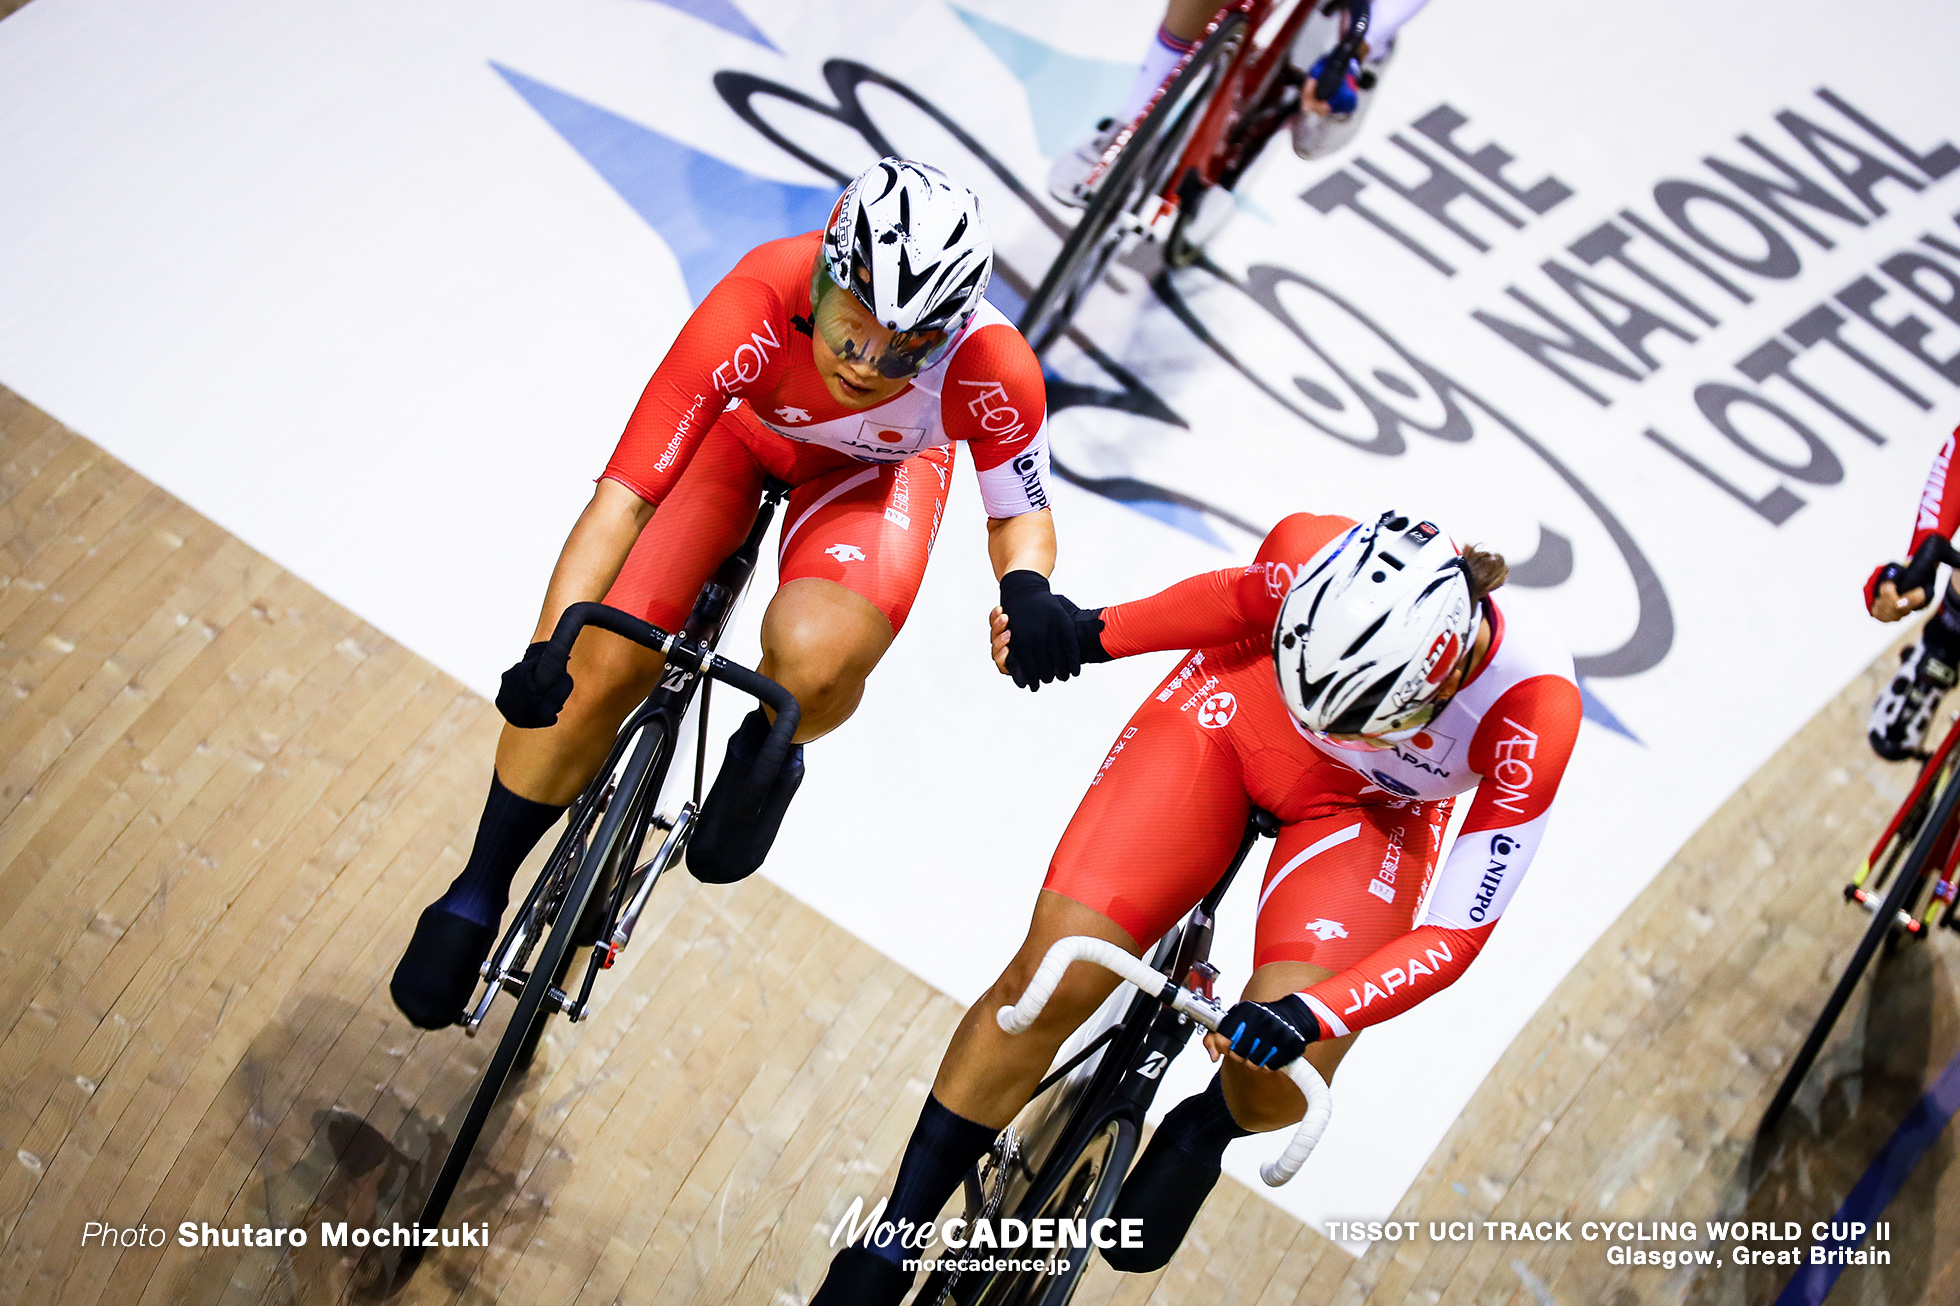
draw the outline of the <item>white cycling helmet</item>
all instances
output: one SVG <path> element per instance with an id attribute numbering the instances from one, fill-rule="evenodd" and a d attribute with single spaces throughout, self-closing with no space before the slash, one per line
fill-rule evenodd
<path id="1" fill-rule="evenodd" d="M 1410 737 L 1436 713 L 1438 689 L 1475 639 L 1477 611 L 1458 549 L 1432 522 L 1391 510 L 1328 544 L 1303 567 L 1282 603 L 1274 634 L 1273 650 L 1280 689 L 1291 712 L 1305 728 L 1320 735 L 1391 742 Z"/>
<path id="2" fill-rule="evenodd" d="M 975 195 L 934 168 L 914 161 L 884 158 L 850 182 L 832 213 L 813 275 L 812 302 L 814 323 L 838 357 L 872 364 L 890 379 L 914 375 L 944 355 L 970 320 L 982 300 L 992 270 L 993 246 Z M 876 321 L 872 323 L 840 304 L 845 291 Z"/>

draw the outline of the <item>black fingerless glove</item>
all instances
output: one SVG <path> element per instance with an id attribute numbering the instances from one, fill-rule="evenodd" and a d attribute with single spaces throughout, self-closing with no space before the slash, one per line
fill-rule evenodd
<path id="1" fill-rule="evenodd" d="M 523 729 L 536 729 L 554 725 L 575 686 L 564 657 L 552 654 L 547 640 L 530 644 L 521 659 L 503 674 L 500 689 L 495 701 L 500 712 L 511 725 Z"/>
<path id="2" fill-rule="evenodd" d="M 1229 1040 L 1233 1052 L 1258 1066 L 1272 1068 L 1284 1065 L 1298 1058 L 1310 1042 L 1316 1041 L 1322 1036 L 1318 1021 L 1300 996 L 1291 994 L 1270 1003 L 1241 1001 L 1229 1009 L 1217 1031 Z"/>
<path id="3" fill-rule="evenodd" d="M 1034 690 L 1051 681 L 1065 680 L 1079 673 L 1084 662 L 1110 660 L 1100 645 L 1101 620 L 1100 609 L 1084 612 L 1064 597 L 1053 593 L 1046 577 L 1028 570 L 1013 570 L 1001 578 L 999 603 L 1008 621 L 1007 668 L 1017 686 Z"/>

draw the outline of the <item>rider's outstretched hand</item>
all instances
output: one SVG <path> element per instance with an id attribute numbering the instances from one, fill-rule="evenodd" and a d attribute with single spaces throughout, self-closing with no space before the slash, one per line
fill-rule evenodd
<path id="1" fill-rule="evenodd" d="M 548 641 L 540 641 L 530 645 L 521 659 L 503 674 L 495 705 L 510 724 L 522 729 L 537 729 L 555 724 L 574 687 L 564 656 L 552 654 Z"/>
<path id="2" fill-rule="evenodd" d="M 1319 1022 L 1298 995 L 1288 995 L 1273 1002 L 1265 1003 L 1242 1000 L 1228 1010 L 1217 1031 L 1206 1039 L 1215 1052 L 1225 1049 L 1259 1067 L 1277 1068 L 1298 1058 L 1310 1042 L 1317 1041 L 1321 1035 Z M 1214 1040 L 1224 1045 L 1222 1049 L 1212 1044 Z"/>
<path id="3" fill-rule="evenodd" d="M 1870 615 L 1883 622 L 1895 622 L 1926 605 L 1927 593 L 1925 587 L 1916 587 L 1903 595 L 1898 594 L 1894 581 L 1900 570 L 1898 564 L 1887 564 L 1876 571 L 1868 588 Z"/>
<path id="4" fill-rule="evenodd" d="M 1051 681 L 1067 679 L 1079 673 L 1084 662 L 1109 660 L 1098 639 L 1103 626 L 1099 609 L 1082 611 L 1066 598 L 1051 591 L 1047 578 L 1031 570 L 1012 570 L 1000 582 L 1001 601 L 992 618 L 993 659 L 1003 672 L 1011 676 L 1017 686 L 1034 690 Z"/>

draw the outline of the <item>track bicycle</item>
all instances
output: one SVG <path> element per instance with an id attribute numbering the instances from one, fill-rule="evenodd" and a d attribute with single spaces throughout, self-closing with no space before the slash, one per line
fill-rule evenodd
<path id="1" fill-rule="evenodd" d="M 1124 241 L 1132 236 L 1163 245 L 1165 262 L 1180 267 L 1194 263 L 1201 253 L 1192 225 L 1208 193 L 1232 190 L 1271 138 L 1300 107 L 1307 74 L 1289 58 L 1302 28 L 1316 11 L 1346 14 L 1346 30 L 1323 60 L 1311 94 L 1322 103 L 1331 99 L 1366 40 L 1370 0 L 1295 0 L 1283 18 L 1276 17 L 1289 0 L 1236 0 L 1219 11 L 1198 45 L 1179 62 L 1140 116 L 1119 130 L 1082 185 L 1090 199 L 1022 313 L 1018 328 L 1039 356 L 1063 334 L 1086 293 L 1095 285 Z"/>
<path id="2" fill-rule="evenodd" d="M 1141 992 L 1119 987 L 1063 1048 L 1029 1104 L 963 1182 L 966 1224 L 998 1218 L 1094 1222 L 1108 1216 L 1137 1152 L 1144 1119 L 1167 1067 L 1200 1028 L 1215 1031 L 1227 1008 L 1212 996 L 1218 971 L 1208 960 L 1218 905 L 1259 836 L 1276 836 L 1280 823 L 1271 813 L 1254 808 L 1236 854 L 1221 877 L 1181 924 L 1156 944 L 1146 962 L 1103 940 L 1078 935 L 1053 944 L 1019 1002 L 996 1013 L 1007 1033 L 1023 1033 L 1033 1022 L 1073 962 L 1091 961 L 1113 971 Z M 941 1261 L 913 1299 L 914 1306 L 1061 1306 L 1070 1301 L 1092 1254 L 1089 1248 L 1058 1248 L 1044 1255 L 1041 1269 L 982 1272 L 969 1268 L 996 1254 L 970 1251 Z M 1332 1119 L 1327 1083 L 1303 1057 L 1283 1067 L 1307 1097 L 1308 1111 L 1282 1156 L 1262 1168 L 1262 1177 L 1275 1187 L 1297 1174 Z"/>
<path id="3" fill-rule="evenodd" d="M 573 604 L 561 615 L 549 642 L 555 656 L 565 657 L 584 628 L 604 629 L 661 654 L 666 662 L 656 687 L 623 723 L 605 763 L 569 809 L 561 838 L 481 971 L 485 988 L 458 1020 L 475 1037 L 499 994 L 514 996 L 517 1004 L 476 1088 L 415 1224 L 436 1228 L 509 1077 L 530 1061 L 549 1015 L 585 1020 L 599 972 L 612 967 L 627 944 L 660 876 L 680 859 L 693 830 L 701 800 L 711 683 L 722 682 L 767 704 L 776 714 L 742 797 L 740 810 L 754 811 L 788 756 L 801 713 L 795 698 L 776 682 L 713 651 L 755 568 L 762 540 L 791 487 L 773 479 L 767 481 L 756 518 L 745 540 L 705 583 L 680 631 L 670 632 L 596 601 Z M 698 691 L 702 699 L 692 797 L 670 817 L 657 811 L 685 716 Z M 573 991 L 566 985 L 580 948 L 590 949 L 581 984 Z M 663 837 L 653 857 L 637 862 L 646 837 L 657 830 Z"/>
<path id="4" fill-rule="evenodd" d="M 1870 913 L 1873 919 L 1764 1113 L 1761 1131 L 1773 1129 L 1788 1107 L 1875 955 L 1889 956 L 1904 940 L 1922 940 L 1936 927 L 1958 929 L 1956 875 L 1960 868 L 1960 737 L 1960 714 L 1956 714 L 1939 746 L 1923 756 L 1921 770 L 1913 786 L 1844 890 L 1844 897 Z M 1941 562 L 1960 567 L 1960 550 L 1938 535 L 1928 538 L 1894 580 L 1901 595 L 1921 586 L 1930 594 Z"/>

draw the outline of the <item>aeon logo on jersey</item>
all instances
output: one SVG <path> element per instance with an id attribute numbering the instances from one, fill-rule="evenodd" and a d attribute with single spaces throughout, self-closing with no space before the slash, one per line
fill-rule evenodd
<path id="1" fill-rule="evenodd" d="M 734 394 L 737 388 L 754 382 L 760 378 L 770 356 L 770 351 L 781 347 L 770 322 L 763 320 L 758 331 L 751 333 L 750 341 L 737 347 L 732 356 L 717 366 L 712 375 L 716 388 L 725 394 Z"/>
<path id="2" fill-rule="evenodd" d="M 1305 927 L 1306 931 L 1313 934 L 1318 940 L 1324 942 L 1339 938 L 1348 938 L 1348 932 L 1342 923 L 1322 918 L 1312 922 Z"/>
<path id="3" fill-rule="evenodd" d="M 856 546 L 839 542 L 828 547 L 823 551 L 841 563 L 845 563 L 864 560 L 866 556 L 862 550 Z"/>
<path id="4" fill-rule="evenodd" d="M 1215 729 L 1226 727 L 1236 716 L 1238 707 L 1235 696 L 1230 691 L 1222 691 L 1207 698 L 1198 708 L 1198 720 L 1202 726 Z"/>
<path id="5" fill-rule="evenodd" d="M 1020 436 L 1024 427 L 1019 411 L 1012 405 L 1008 392 L 999 381 L 974 381 L 962 380 L 958 384 L 973 392 L 966 405 L 968 412 L 978 420 L 983 430 L 991 436 L 1004 441 L 1010 441 Z"/>
<path id="6" fill-rule="evenodd" d="M 1488 776 L 1498 788 L 1492 805 L 1518 816 L 1525 815 L 1524 803 L 1529 796 L 1528 791 L 1535 775 L 1531 762 L 1535 757 L 1539 735 L 1506 716 L 1502 722 L 1514 731 L 1512 737 L 1499 742 L 1493 749 L 1494 760 Z"/>

